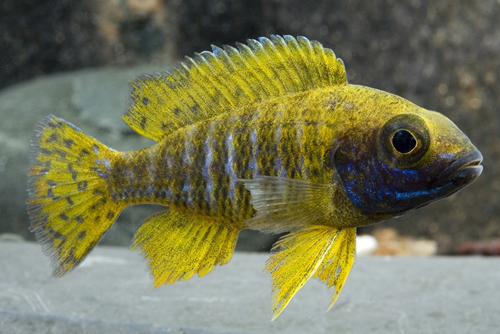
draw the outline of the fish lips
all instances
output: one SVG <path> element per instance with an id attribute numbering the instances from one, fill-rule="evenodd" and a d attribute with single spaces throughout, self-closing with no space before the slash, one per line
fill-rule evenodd
<path id="1" fill-rule="evenodd" d="M 482 172 L 483 168 L 481 164 L 483 157 L 481 153 L 477 150 L 474 150 L 461 157 L 456 160 L 444 170 L 441 172 L 435 185 L 439 187 L 444 186 L 442 187 L 452 186 L 455 188 L 453 192 L 457 191 L 470 183 L 479 177 Z"/>

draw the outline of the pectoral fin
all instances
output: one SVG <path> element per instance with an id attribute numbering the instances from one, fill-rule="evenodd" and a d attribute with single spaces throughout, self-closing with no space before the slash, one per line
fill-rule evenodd
<path id="1" fill-rule="evenodd" d="M 273 282 L 273 310 L 274 314 L 272 320 L 276 319 L 288 304 L 297 291 L 314 275 L 331 286 L 335 286 L 335 293 L 330 308 L 338 296 L 342 288 L 354 260 L 355 236 L 355 228 L 347 229 L 339 229 L 323 226 L 312 226 L 289 234 L 278 241 L 273 248 L 273 253 L 266 265 L 266 271 L 270 272 Z"/>
<path id="2" fill-rule="evenodd" d="M 232 256 L 237 239 L 238 234 L 241 229 L 241 224 L 224 221 L 222 218 L 198 215 L 170 208 L 170 210 L 160 212 L 148 218 L 136 233 L 132 248 L 139 247 L 149 261 L 150 268 L 155 281 L 154 286 L 173 283 L 179 280 L 187 280 L 197 273 L 200 277 L 210 272 L 217 264 L 223 265 L 229 262 Z"/>
<path id="3" fill-rule="evenodd" d="M 250 202 L 257 214 L 250 219 L 245 221 L 245 225 L 249 228 L 270 232 L 277 233 L 287 232 L 300 229 L 312 225 L 319 225 L 317 222 L 323 218 L 331 205 L 332 191 L 331 186 L 326 184 L 319 184 L 306 181 L 280 177 L 270 176 L 257 176 L 252 179 L 241 179 L 239 180 L 251 194 L 251 198 Z"/>

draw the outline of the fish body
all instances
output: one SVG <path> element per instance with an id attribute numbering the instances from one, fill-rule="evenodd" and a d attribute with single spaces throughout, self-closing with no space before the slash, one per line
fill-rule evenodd
<path id="1" fill-rule="evenodd" d="M 239 231 L 248 228 L 275 233 L 290 232 L 275 245 L 266 267 L 273 279 L 274 319 L 281 313 L 296 292 L 313 276 L 335 288 L 332 306 L 340 292 L 354 260 L 355 228 L 393 217 L 454 193 L 478 177 L 482 170 L 480 153 L 463 133 L 447 118 L 436 112 L 429 111 L 393 94 L 347 83 L 343 64 L 329 49 L 303 38 L 273 36 L 233 47 L 217 48 L 188 59 L 172 72 L 138 79 L 133 83 L 132 104 L 124 119 L 135 131 L 157 141 L 156 145 L 138 151 L 116 152 L 60 118 L 48 116 L 39 123 L 32 141 L 28 207 L 34 232 L 53 261 L 55 276 L 63 275 L 78 265 L 93 248 L 125 206 L 152 202 L 169 208 L 148 218 L 138 230 L 132 245 L 141 249 L 147 258 L 157 286 L 208 274 L 217 264 L 222 265 L 230 260 Z"/>
<path id="2" fill-rule="evenodd" d="M 231 221 L 245 221 L 257 214 L 251 203 L 251 193 L 245 186 L 246 180 L 254 180 L 265 176 L 298 180 L 327 185 L 334 196 L 342 196 L 343 192 L 340 187 L 331 185 L 334 178 L 334 166 L 325 157 L 334 152 L 337 139 L 341 136 L 345 124 L 339 120 L 346 117 L 342 91 L 326 88 L 313 94 L 303 93 L 267 101 L 256 106 L 244 107 L 230 114 L 224 114 L 206 123 L 192 125 L 170 135 L 157 145 L 142 150 L 127 153 L 111 164 L 110 182 L 112 195 L 128 204 L 150 202 L 177 207 L 207 215 L 219 215 Z M 267 229 L 276 232 L 284 232 L 297 227 L 278 224 L 268 224 Z M 325 219 L 325 224 L 340 226 L 347 223 L 345 218 L 336 222 L 331 219 Z M 326 204 L 332 212 L 341 207 L 329 199 Z M 346 198 L 346 203 L 353 211 L 358 209 Z M 123 181 L 123 174 L 131 176 Z M 360 220 L 363 214 L 359 209 Z M 353 222 L 351 226 L 359 226 Z"/>

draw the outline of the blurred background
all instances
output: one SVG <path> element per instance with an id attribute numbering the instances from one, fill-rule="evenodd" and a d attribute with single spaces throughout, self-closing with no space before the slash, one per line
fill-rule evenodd
<path id="1" fill-rule="evenodd" d="M 385 90 L 406 98 L 428 109 L 440 111 L 454 121 L 471 139 L 484 155 L 484 174 L 467 189 L 451 197 L 387 222 L 360 229 L 361 233 L 372 234 L 380 241 L 379 254 L 450 254 L 469 253 L 500 254 L 500 188 L 499 167 L 500 139 L 500 0 L 412 0 L 408 1 L 382 0 L 314 0 L 310 1 L 288 0 L 112 0 L 108 1 L 86 0 L 1 0 L 0 8 L 0 238 L 35 240 L 28 230 L 29 222 L 25 208 L 29 139 L 36 123 L 46 114 L 55 114 L 75 124 L 107 145 L 120 150 L 136 149 L 153 143 L 129 130 L 121 120 L 121 114 L 127 109 L 129 82 L 142 73 L 153 73 L 168 69 L 185 55 L 209 49 L 211 44 L 221 45 L 272 34 L 304 35 L 332 49 L 345 62 L 349 82 Z M 155 208 L 144 206 L 126 209 L 101 244 L 129 245 L 134 232 Z M 246 232 L 238 246 L 239 250 L 267 250 L 276 237 Z"/>

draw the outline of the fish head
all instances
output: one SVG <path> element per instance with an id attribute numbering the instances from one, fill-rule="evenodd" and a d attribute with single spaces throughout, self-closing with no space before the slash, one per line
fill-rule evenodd
<path id="1" fill-rule="evenodd" d="M 372 114 L 378 119 L 374 122 L 360 122 L 345 134 L 332 157 L 337 179 L 346 194 L 357 207 L 367 212 L 396 214 L 420 207 L 448 196 L 463 188 L 479 177 L 483 168 L 480 164 L 482 160 L 482 155 L 465 134 L 450 120 L 440 113 L 426 110 L 400 98 L 398 102 L 385 107 L 383 103 L 375 103 L 373 107 L 382 109 Z M 404 108 L 396 108 L 402 104 Z"/>

